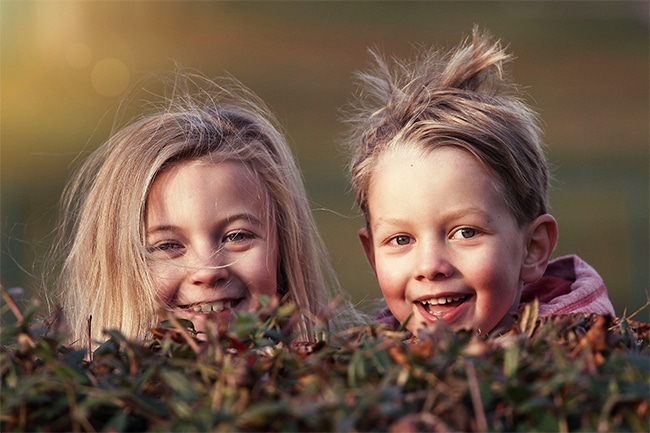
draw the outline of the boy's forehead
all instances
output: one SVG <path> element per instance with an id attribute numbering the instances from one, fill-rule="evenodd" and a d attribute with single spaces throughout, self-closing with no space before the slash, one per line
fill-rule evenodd
<path id="1" fill-rule="evenodd" d="M 406 145 L 388 150 L 379 158 L 369 185 L 369 201 L 380 196 L 385 197 L 387 192 L 391 191 L 398 196 L 406 195 L 413 196 L 423 193 L 422 186 L 430 181 L 440 182 L 439 174 L 447 173 L 444 176 L 447 185 L 446 194 L 451 200 L 464 187 L 471 183 L 475 185 L 482 184 L 486 186 L 480 188 L 490 192 L 490 196 L 508 208 L 505 193 L 505 189 L 499 176 L 469 151 L 457 146 L 441 146 L 431 149 L 425 149 L 421 146 Z M 411 178 L 410 169 L 416 172 L 425 173 L 423 177 Z M 369 206 L 369 211 L 374 206 Z"/>
<path id="2" fill-rule="evenodd" d="M 408 163 L 408 165 L 413 165 L 418 162 L 422 162 L 431 157 L 436 158 L 436 153 L 447 152 L 458 152 L 469 157 L 468 161 L 472 160 L 478 164 L 477 169 L 489 172 L 491 176 L 494 176 L 490 169 L 478 158 L 471 152 L 463 147 L 451 144 L 447 145 L 427 146 L 426 144 L 410 141 L 403 141 L 401 142 L 395 142 L 395 145 L 389 147 L 378 157 L 377 166 L 379 168 L 385 164 L 393 164 L 401 162 Z"/>

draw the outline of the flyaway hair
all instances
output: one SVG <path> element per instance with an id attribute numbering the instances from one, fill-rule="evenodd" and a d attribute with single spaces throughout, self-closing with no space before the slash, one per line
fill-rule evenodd
<path id="1" fill-rule="evenodd" d="M 299 339 L 313 340 L 317 332 L 315 319 L 330 306 L 331 299 L 340 289 L 313 218 L 301 175 L 285 138 L 270 111 L 258 97 L 234 80 L 215 81 L 192 74 L 177 74 L 171 87 L 171 95 L 162 97 L 160 102 L 149 104 L 151 110 L 118 130 L 86 159 L 69 183 L 62 198 L 58 242 L 53 246 L 52 261 L 61 267 L 54 284 L 72 340 L 83 346 L 88 343 L 87 322 L 92 315 L 92 342 L 101 341 L 104 329 L 119 329 L 130 338 L 145 338 L 160 319 L 159 310 L 165 306 L 159 297 L 149 269 L 150 258 L 146 243 L 145 216 L 147 197 L 154 181 L 159 174 L 182 161 L 202 160 L 210 162 L 233 161 L 243 163 L 259 179 L 265 190 L 268 219 L 279 237 L 277 295 L 295 304 L 302 315 L 294 330 Z M 340 317 L 356 317 L 346 302 L 341 301 Z"/>
<path id="2" fill-rule="evenodd" d="M 422 50 L 411 60 L 387 59 L 376 50 L 370 50 L 375 67 L 357 74 L 360 90 L 356 99 L 347 110 L 350 132 L 347 143 L 352 155 L 349 170 L 357 204 L 367 217 L 367 192 L 376 163 L 384 153 L 399 146 L 416 146 L 426 152 L 441 146 L 455 146 L 469 151 L 496 176 L 505 200 L 520 224 L 530 221 L 547 211 L 548 171 L 536 113 L 523 102 L 516 84 L 507 77 L 504 66 L 513 59 L 489 34 L 475 27 L 472 36 L 450 51 L 444 52 L 434 49 Z"/>

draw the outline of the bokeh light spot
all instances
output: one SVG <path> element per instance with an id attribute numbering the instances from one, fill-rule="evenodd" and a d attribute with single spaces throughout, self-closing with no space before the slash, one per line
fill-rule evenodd
<path id="1" fill-rule="evenodd" d="M 77 43 L 70 45 L 66 53 L 66 59 L 69 65 L 74 68 L 79 69 L 86 67 L 90 64 L 92 57 L 92 50 L 86 44 L 82 43 Z"/>
<path id="2" fill-rule="evenodd" d="M 91 79 L 94 89 L 101 95 L 109 97 L 114 97 L 123 93 L 129 85 L 130 81 L 130 73 L 126 64 L 121 60 L 113 58 L 107 58 L 97 62 L 91 73 Z"/>

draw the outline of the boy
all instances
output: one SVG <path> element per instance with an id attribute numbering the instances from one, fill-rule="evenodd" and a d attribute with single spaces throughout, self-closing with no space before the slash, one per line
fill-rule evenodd
<path id="1" fill-rule="evenodd" d="M 602 280 L 594 270 L 576 256 L 567 256 L 548 263 L 557 239 L 557 222 L 547 211 L 548 168 L 543 151 L 536 114 L 518 98 L 515 85 L 504 77 L 502 65 L 511 59 L 499 46 L 475 28 L 472 40 L 445 55 L 431 51 L 412 62 L 398 63 L 395 74 L 379 55 L 374 55 L 377 65 L 373 72 L 360 74 L 364 94 L 372 98 L 359 101 L 350 142 L 353 153 L 350 170 L 356 200 L 368 223 L 359 233 L 364 250 L 375 273 L 389 310 L 381 314 L 383 322 L 408 320 L 407 328 L 414 333 L 422 326 L 442 320 L 456 329 L 473 329 L 481 333 L 499 333 L 508 329 L 521 304 L 540 299 L 540 315 L 586 312 L 615 315 Z"/>

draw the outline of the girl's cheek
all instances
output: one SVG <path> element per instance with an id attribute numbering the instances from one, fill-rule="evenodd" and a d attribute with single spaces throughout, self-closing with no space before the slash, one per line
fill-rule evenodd
<path id="1" fill-rule="evenodd" d="M 183 277 L 183 271 L 177 267 L 161 264 L 150 266 L 150 271 L 156 290 L 161 297 L 166 298 L 173 295 L 174 287 L 179 284 Z"/>

